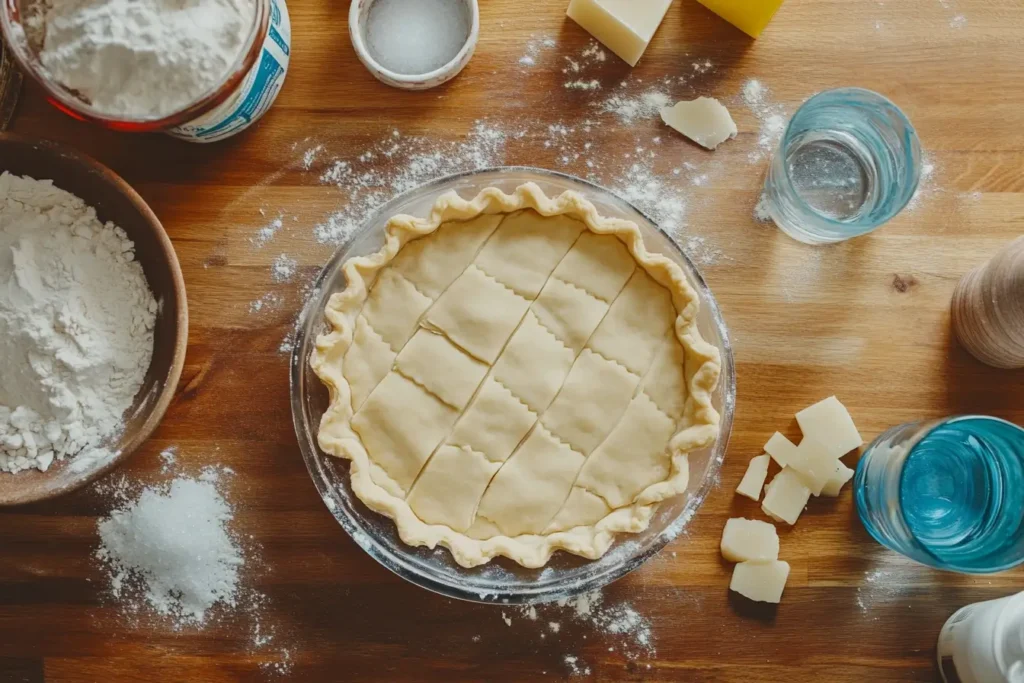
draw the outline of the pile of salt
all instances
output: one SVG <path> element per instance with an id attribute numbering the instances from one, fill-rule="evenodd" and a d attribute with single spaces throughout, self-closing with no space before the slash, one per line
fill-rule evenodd
<path id="1" fill-rule="evenodd" d="M 386 69 L 403 75 L 416 75 L 425 74 L 438 69 L 454 59 L 468 39 L 470 31 L 470 19 L 466 3 L 461 0 L 378 0 L 371 5 L 367 19 L 367 44 L 375 60 Z"/>
<path id="2" fill-rule="evenodd" d="M 147 487 L 135 501 L 115 510 L 97 526 L 102 544 L 97 554 L 112 570 L 111 587 L 115 596 L 120 597 L 128 584 L 138 584 L 151 606 L 160 614 L 172 615 L 186 622 L 203 623 L 208 609 L 219 603 L 235 607 L 239 586 L 239 571 L 244 562 L 242 553 L 228 532 L 227 524 L 232 518 L 232 511 L 211 480 L 180 477 L 172 481 L 168 487 Z"/>

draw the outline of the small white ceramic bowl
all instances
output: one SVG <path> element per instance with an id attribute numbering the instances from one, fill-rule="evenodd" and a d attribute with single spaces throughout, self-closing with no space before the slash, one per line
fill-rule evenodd
<path id="1" fill-rule="evenodd" d="M 466 5 L 470 18 L 470 30 L 466 41 L 454 58 L 446 64 L 435 70 L 422 74 L 403 74 L 387 69 L 375 60 L 367 46 L 367 20 L 370 9 L 375 0 L 353 0 L 350 5 L 349 20 L 350 37 L 356 53 L 360 60 L 377 79 L 390 86 L 410 90 L 425 90 L 446 82 L 458 74 L 467 65 L 475 50 L 479 33 L 479 13 L 478 0 L 460 0 Z"/>

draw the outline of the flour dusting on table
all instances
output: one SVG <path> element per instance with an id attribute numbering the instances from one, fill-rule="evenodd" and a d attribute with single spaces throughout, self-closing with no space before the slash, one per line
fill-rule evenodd
<path id="1" fill-rule="evenodd" d="M 346 204 L 314 228 L 314 235 L 319 242 L 326 244 L 342 244 L 383 204 L 398 194 L 412 189 L 433 178 L 503 164 L 505 146 L 509 137 L 518 134 L 485 120 L 477 120 L 462 141 L 439 141 L 424 137 L 402 135 L 397 129 L 354 158 L 332 160 L 332 165 L 321 177 L 322 182 L 336 185 L 345 196 Z"/>
<path id="2" fill-rule="evenodd" d="M 520 620 L 515 620 L 505 611 L 501 611 L 501 617 L 507 627 L 523 628 L 522 624 L 533 631 L 539 641 L 553 639 L 568 646 L 597 637 L 610 644 L 608 652 L 618 652 L 629 662 L 655 658 L 656 650 L 651 622 L 628 601 L 609 601 L 599 589 L 551 603 L 516 608 Z M 568 651 L 562 657 L 570 675 L 589 675 L 590 667 L 577 652 Z"/>

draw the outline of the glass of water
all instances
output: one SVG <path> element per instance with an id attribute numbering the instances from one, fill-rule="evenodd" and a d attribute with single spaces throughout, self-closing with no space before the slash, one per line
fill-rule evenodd
<path id="1" fill-rule="evenodd" d="M 920 145 L 914 128 L 899 108 L 886 98 L 872 91 L 856 88 L 843 88 L 821 92 L 805 102 L 791 119 L 770 164 L 765 183 L 765 207 L 778 227 L 794 239 L 811 244 L 839 242 L 870 232 L 895 216 L 911 199 L 919 182 L 921 162 Z"/>
<path id="2" fill-rule="evenodd" d="M 868 532 L 883 545 L 927 565 L 965 573 L 993 573 L 1024 563 L 1024 429 L 998 418 L 983 416 L 963 416 L 897 426 L 880 435 L 866 450 L 857 467 L 854 482 L 854 495 L 858 514 Z"/>

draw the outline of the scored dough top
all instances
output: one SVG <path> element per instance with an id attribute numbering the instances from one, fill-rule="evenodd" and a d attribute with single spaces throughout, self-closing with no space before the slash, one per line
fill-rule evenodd
<path id="1" fill-rule="evenodd" d="M 438 198 L 427 220 L 398 215 L 387 223 L 385 247 L 370 256 L 352 258 L 343 265 L 348 287 L 331 296 L 325 313 L 332 331 L 319 337 L 310 364 L 329 389 L 331 402 L 320 423 L 319 442 L 324 452 L 351 460 L 352 491 L 369 507 L 394 519 L 404 543 L 448 547 L 459 564 L 471 568 L 502 554 L 527 567 L 541 567 L 558 548 L 595 560 L 607 551 L 616 532 L 642 532 L 660 501 L 685 491 L 688 480 L 687 452 L 709 445 L 718 435 L 719 415 L 710 402 L 720 371 L 719 351 L 701 338 L 695 323 L 699 300 L 679 267 L 661 255 L 647 253 L 635 223 L 600 216 L 593 205 L 574 191 L 552 199 L 530 182 L 509 195 L 490 187 L 468 202 L 451 191 Z"/>

